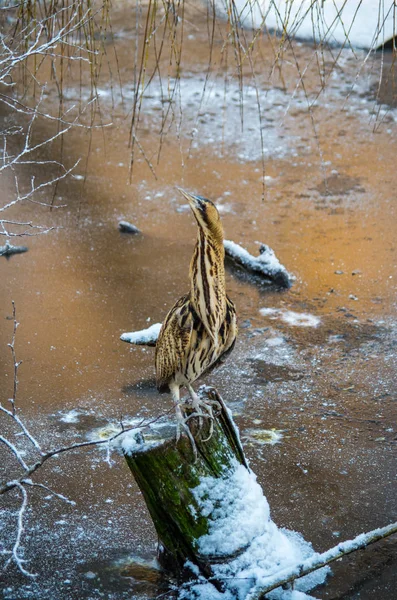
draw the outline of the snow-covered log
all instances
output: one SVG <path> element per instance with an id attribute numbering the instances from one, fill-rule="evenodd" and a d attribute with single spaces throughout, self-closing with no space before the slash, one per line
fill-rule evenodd
<path id="1" fill-rule="evenodd" d="M 197 457 L 188 438 L 183 434 L 176 443 L 175 427 L 169 426 L 166 432 L 149 434 L 126 434 L 121 444 L 126 460 L 142 492 L 159 538 L 158 549 L 160 564 L 179 578 L 179 598 L 192 599 L 204 598 L 246 599 L 260 592 L 262 582 L 303 562 L 314 554 L 312 547 L 296 533 L 280 530 L 270 518 L 269 505 L 244 456 L 237 429 L 227 408 L 214 388 L 205 388 L 201 391 L 202 399 L 214 405 L 215 418 L 211 437 L 209 421 L 204 418 L 201 428 L 197 417 L 192 417 L 188 422 L 196 443 Z M 299 582 L 297 589 L 305 591 L 324 581 L 327 571 L 322 570 Z M 276 596 L 284 599 L 290 596 Z M 299 597 L 306 598 L 303 592 Z"/>
<path id="2" fill-rule="evenodd" d="M 119 224 L 119 228 L 120 232 L 125 233 L 136 234 L 141 233 L 139 229 L 136 226 L 129 222 L 125 221 L 120 221 Z"/>
<path id="3" fill-rule="evenodd" d="M 146 329 L 134 332 L 129 332 L 123 333 L 120 337 L 121 341 L 137 345 L 155 346 L 161 327 L 161 323 L 156 323 Z"/>
<path id="4" fill-rule="evenodd" d="M 248 272 L 260 277 L 265 283 L 272 284 L 282 288 L 290 288 L 293 279 L 284 266 L 278 260 L 274 252 L 269 246 L 262 244 L 259 249 L 260 253 L 258 257 L 254 257 L 245 249 L 238 244 L 229 240 L 225 240 L 224 244 L 226 256 L 230 258 L 238 265 Z"/>
<path id="5" fill-rule="evenodd" d="M 0 246 L 0 256 L 2 256 L 9 257 L 15 254 L 25 253 L 29 249 L 25 246 L 15 246 L 9 243 L 8 239 L 4 246 Z"/>

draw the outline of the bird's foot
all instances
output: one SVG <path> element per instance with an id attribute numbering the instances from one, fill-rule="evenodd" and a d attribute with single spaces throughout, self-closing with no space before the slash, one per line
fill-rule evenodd
<path id="1" fill-rule="evenodd" d="M 201 441 L 206 442 L 210 440 L 213 434 L 214 428 L 214 417 L 212 405 L 213 404 L 206 401 L 201 398 L 196 394 L 190 390 L 192 400 L 189 406 L 192 407 L 194 412 L 189 415 L 186 419 L 186 421 L 194 417 L 197 417 L 199 422 L 199 428 L 202 429 L 203 425 L 203 419 L 209 419 L 210 428 L 208 437 Z"/>

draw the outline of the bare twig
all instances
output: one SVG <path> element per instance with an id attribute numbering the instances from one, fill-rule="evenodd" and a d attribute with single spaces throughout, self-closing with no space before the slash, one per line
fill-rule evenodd
<path id="1" fill-rule="evenodd" d="M 15 541 L 12 549 L 11 556 L 6 562 L 5 567 L 14 562 L 20 571 L 26 576 L 31 577 L 35 577 L 35 575 L 26 570 L 23 565 L 24 560 L 22 558 L 19 553 L 21 542 L 22 536 L 24 529 L 23 520 L 28 501 L 28 495 L 26 490 L 24 486 L 20 483 L 16 483 L 16 487 L 22 496 L 22 501 L 18 513 L 17 528 L 17 532 Z"/>
<path id="2" fill-rule="evenodd" d="M 12 416 L 15 417 L 15 405 L 17 393 L 18 383 L 18 369 L 22 362 L 22 361 L 18 362 L 16 358 L 15 347 L 15 342 L 16 332 L 19 324 L 16 319 L 16 310 L 15 303 L 16 302 L 12 301 L 13 311 L 13 330 L 11 343 L 8 344 L 8 346 L 11 350 L 13 361 L 14 378 L 13 381 L 13 394 L 9 401 L 12 407 Z"/>

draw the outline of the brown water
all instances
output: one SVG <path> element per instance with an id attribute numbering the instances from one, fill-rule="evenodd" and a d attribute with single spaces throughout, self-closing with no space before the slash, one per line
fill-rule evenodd
<path id="1" fill-rule="evenodd" d="M 372 96 L 380 61 L 375 57 L 356 81 L 361 57 L 344 50 L 336 75 L 314 109 L 315 133 L 303 93 L 295 90 L 297 72 L 285 62 L 286 92 L 274 77 L 262 92 L 266 179 L 264 200 L 255 94 L 247 88 L 244 132 L 240 131 L 237 83 L 230 79 L 225 120 L 222 80 L 211 79 L 212 98 L 197 115 L 207 58 L 206 25 L 198 16 L 186 29 L 182 90 L 186 99 L 179 139 L 173 128 L 164 143 L 156 181 L 141 156 L 135 165 L 132 184 L 128 185 L 128 139 L 131 102 L 127 84 L 124 108 L 115 97 L 116 115 L 110 128 L 93 133 L 86 180 L 70 178 L 58 188 L 56 203 L 67 207 L 39 213 L 40 221 L 61 227 L 45 236 L 28 239 L 29 253 L 0 260 L 1 299 L 0 348 L 2 403 L 12 394 L 12 363 L 7 343 L 12 335 L 11 300 L 15 300 L 19 323 L 16 346 L 20 367 L 18 405 L 27 423 L 46 448 L 86 439 L 98 428 L 137 416 L 156 415 L 170 409 L 170 399 L 154 390 L 154 349 L 129 346 L 119 341 L 119 335 L 161 321 L 175 300 L 188 290 L 188 268 L 196 235 L 194 221 L 175 188 L 180 185 L 215 200 L 221 208 L 226 236 L 257 254 L 259 241 L 269 245 L 296 279 L 291 290 L 282 293 L 260 285 L 229 269 L 227 288 L 239 311 L 240 331 L 236 349 L 223 367 L 203 380 L 216 386 L 235 414 L 250 462 L 263 486 L 276 524 L 301 532 L 320 552 L 361 532 L 397 521 L 396 448 L 396 202 L 396 113 L 374 103 Z M 154 598 L 163 591 L 158 575 L 149 566 L 155 552 L 156 537 L 142 498 L 122 458 L 114 453 L 110 467 L 104 450 L 95 449 L 62 455 L 45 465 L 35 478 L 77 502 L 73 507 L 41 490 L 31 491 L 23 541 L 26 567 L 39 576 L 29 580 L 12 568 L 7 569 L 3 597 L 9 599 Z M 396 587 L 397 540 L 393 538 L 335 564 L 326 586 L 314 594 L 321 599 L 393 599 Z M 143 112 L 140 140 L 156 163 L 159 91 L 154 86 Z M 131 31 L 125 28 L 116 43 L 122 78 L 131 82 Z M 88 135 L 75 132 L 65 140 L 65 158 L 70 164 L 88 153 Z M 281 318 L 287 310 L 319 318 L 317 327 L 292 325 Z M 7 511 L 1 532 L 9 549 L 16 515 Z M 116 225 L 124 218 L 138 225 L 143 235 L 120 234 Z M 262 430 L 281 429 L 283 437 L 277 445 L 264 444 Z M 37 206 L 28 206 L 9 215 L 37 219 Z M 312 47 L 300 44 L 295 47 L 299 61 L 310 61 Z M 319 87 L 313 65 L 307 71 L 308 94 Z M 102 112 L 110 121 L 111 101 L 104 96 Z M 6 508 L 16 509 L 15 497 L 8 495 Z M 130 556 L 139 561 L 131 578 Z M 116 30 L 123 25 L 124 14 L 116 15 Z M 262 308 L 281 309 L 279 313 L 260 314 Z M 85 175 L 83 162 L 75 173 Z M 197 128 L 190 151 L 191 130 Z M 6 465 L 8 478 L 16 473 Z M 381 111 L 376 122 L 372 110 Z"/>

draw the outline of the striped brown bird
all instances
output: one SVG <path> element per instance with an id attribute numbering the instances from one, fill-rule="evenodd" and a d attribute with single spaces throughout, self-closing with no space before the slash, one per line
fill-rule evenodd
<path id="1" fill-rule="evenodd" d="M 200 416 L 212 417 L 211 408 L 198 398 L 192 387 L 192 383 L 208 370 L 217 364 L 229 354 L 233 348 L 237 332 L 236 314 L 234 304 L 226 295 L 225 286 L 223 229 L 217 208 L 210 200 L 179 190 L 188 201 L 198 225 L 197 240 L 190 266 L 190 292 L 178 300 L 169 312 L 162 326 L 156 345 L 156 384 L 160 392 L 171 392 L 176 407 L 177 419 L 177 437 L 179 437 L 181 425 L 192 440 L 190 433 L 183 417 L 180 404 L 180 387 L 186 386 L 190 394 L 194 412 Z"/>

